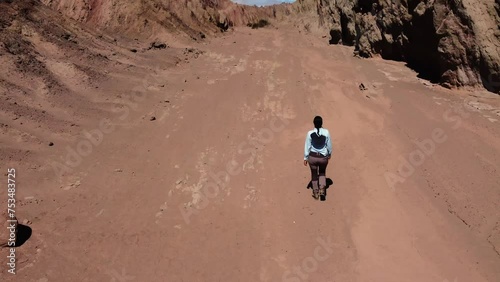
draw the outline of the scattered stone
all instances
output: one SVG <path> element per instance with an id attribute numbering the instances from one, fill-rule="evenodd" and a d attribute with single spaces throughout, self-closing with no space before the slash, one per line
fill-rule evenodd
<path id="1" fill-rule="evenodd" d="M 63 190 L 67 191 L 74 188 L 78 188 L 81 184 L 80 180 L 78 180 L 73 183 L 64 187 Z"/>
<path id="2" fill-rule="evenodd" d="M 149 48 L 148 49 L 148 50 L 153 49 L 163 49 L 167 48 L 167 45 L 164 43 L 156 41 L 155 41 L 151 43 Z"/>
<path id="3" fill-rule="evenodd" d="M 134 53 L 137 53 L 137 49 L 131 49 L 130 51 Z"/>
<path id="4" fill-rule="evenodd" d="M 54 143 L 53 142 L 49 142 L 48 146 L 54 146 Z"/>
<path id="5" fill-rule="evenodd" d="M 153 115 L 150 119 L 150 121 L 155 121 L 156 119 L 155 115 L 154 117 Z"/>
<path id="6" fill-rule="evenodd" d="M 160 207 L 160 211 L 166 211 L 168 208 L 168 206 L 166 202 L 161 206 Z"/>
<path id="7" fill-rule="evenodd" d="M 122 172 L 124 171 L 121 169 L 116 169 L 113 171 L 119 173 Z"/>
<path id="8" fill-rule="evenodd" d="M 71 34 L 67 33 L 65 33 L 61 35 L 62 38 L 66 40 L 70 40 L 72 38 Z"/>
<path id="9" fill-rule="evenodd" d="M 359 86 L 359 89 L 362 91 L 367 90 L 367 89 L 362 82 Z"/>

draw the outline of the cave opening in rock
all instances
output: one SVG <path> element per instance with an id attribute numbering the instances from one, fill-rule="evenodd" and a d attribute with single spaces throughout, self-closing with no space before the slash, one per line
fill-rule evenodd
<path id="1" fill-rule="evenodd" d="M 354 11 L 358 13 L 367 13 L 371 11 L 372 11 L 373 5 L 377 3 L 379 1 L 375 0 L 368 0 L 366 1 L 358 1 L 356 5 L 354 7 Z"/>
<path id="2" fill-rule="evenodd" d="M 428 9 L 423 15 L 413 17 L 410 25 L 406 26 L 404 32 L 408 37 L 408 43 L 403 45 L 403 50 L 404 56 L 407 62 L 407 66 L 413 69 L 418 73 L 418 77 L 429 80 L 434 83 L 440 82 L 442 73 L 440 62 L 440 57 L 438 52 L 439 36 L 436 32 L 434 25 L 434 18 L 432 9 Z"/>
<path id="3" fill-rule="evenodd" d="M 341 30 L 342 44 L 345 45 L 351 46 L 354 45 L 355 38 L 350 32 L 349 34 L 348 24 L 349 20 L 347 16 L 343 13 L 341 13 L 340 21 L 341 23 Z"/>

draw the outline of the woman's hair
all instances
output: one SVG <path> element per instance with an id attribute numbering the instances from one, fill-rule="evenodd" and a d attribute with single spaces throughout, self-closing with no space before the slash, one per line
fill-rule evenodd
<path id="1" fill-rule="evenodd" d="M 319 135 L 319 130 L 322 126 L 323 121 L 321 116 L 316 116 L 313 121 L 314 125 L 317 130 L 317 134 Z"/>

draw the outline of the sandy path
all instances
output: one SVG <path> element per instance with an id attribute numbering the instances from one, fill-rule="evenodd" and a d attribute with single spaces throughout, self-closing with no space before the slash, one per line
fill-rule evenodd
<path id="1" fill-rule="evenodd" d="M 50 209 L 39 222 L 33 224 L 34 235 L 22 248 L 41 248 L 19 272 L 20 281 L 368 281 L 500 281 L 499 231 L 498 220 L 500 152 L 500 129 L 491 111 L 473 111 L 465 106 L 467 95 L 425 86 L 400 63 L 353 59 L 348 48 L 326 45 L 324 40 L 285 29 L 241 30 L 202 46 L 206 53 L 191 64 L 164 73 L 168 89 L 157 91 L 162 100 L 169 100 L 168 106 L 158 106 L 158 101 L 146 100 L 125 122 L 127 126 L 106 136 L 75 175 L 80 184 L 77 188 L 58 190 L 57 197 L 64 205 Z M 322 115 L 333 136 L 334 155 L 326 175 L 333 180 L 325 202 L 314 201 L 306 188 L 310 171 L 301 164 L 304 138 L 315 114 Z M 430 139 L 437 128 L 442 130 L 434 149 L 400 184 L 388 185 L 386 174 L 397 175 L 398 168 L 417 147 L 414 142 Z M 366 92 L 357 88 L 361 81 L 369 88 Z M 498 105 L 498 99 L 488 99 L 489 104 Z M 158 118 L 153 123 L 147 119 L 152 115 Z"/>

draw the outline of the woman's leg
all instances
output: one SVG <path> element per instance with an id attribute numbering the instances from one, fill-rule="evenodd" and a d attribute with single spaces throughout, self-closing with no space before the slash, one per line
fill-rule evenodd
<path id="1" fill-rule="evenodd" d="M 313 197 L 317 197 L 319 191 L 318 178 L 318 170 L 319 166 L 317 165 L 317 161 L 315 157 L 309 156 L 308 161 L 310 167 L 311 173 L 311 180 L 313 193 Z"/>
<path id="2" fill-rule="evenodd" d="M 328 163 L 328 158 L 323 158 L 319 161 L 318 165 L 319 173 L 319 194 L 323 196 L 325 195 L 326 183 L 326 170 Z"/>

